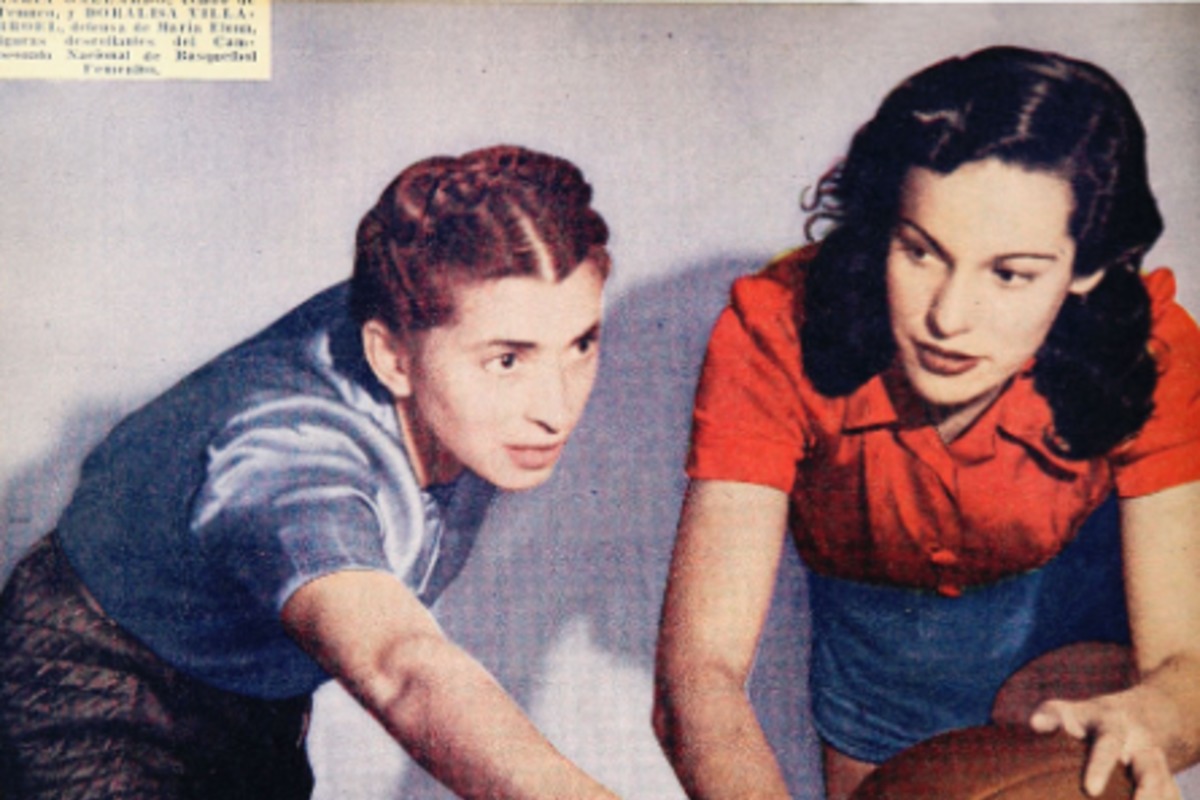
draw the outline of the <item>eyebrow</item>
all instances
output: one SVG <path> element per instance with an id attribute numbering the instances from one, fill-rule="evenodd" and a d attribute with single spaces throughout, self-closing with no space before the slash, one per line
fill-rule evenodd
<path id="1" fill-rule="evenodd" d="M 483 342 L 482 349 L 498 349 L 522 351 L 528 351 L 535 350 L 538 346 L 536 343 L 519 340 L 495 339 Z"/>
<path id="2" fill-rule="evenodd" d="M 948 252 L 936 238 L 912 220 L 905 218 L 901 218 L 898 223 L 898 227 L 906 227 L 911 229 L 922 237 L 927 245 L 936 252 L 939 258 L 947 262 L 954 262 Z M 993 262 L 1000 262 L 1017 259 L 1029 259 L 1049 261 L 1058 261 L 1058 255 L 1050 253 L 1027 252 L 1019 251 L 1000 255 L 993 258 Z"/>
<path id="3" fill-rule="evenodd" d="M 597 321 L 582 333 L 573 339 L 571 343 L 573 345 L 590 338 L 593 339 L 598 338 L 601 328 L 601 322 Z"/>
<path id="4" fill-rule="evenodd" d="M 937 239 L 915 222 L 906 218 L 901 218 L 898 222 L 897 228 L 908 228 L 919 235 L 930 248 L 934 250 L 938 257 L 947 262 L 953 261 L 945 249 Z"/>
<path id="5" fill-rule="evenodd" d="M 495 339 L 487 341 L 482 345 L 486 349 L 494 348 L 527 352 L 535 350 L 540 346 L 536 343 L 522 340 Z M 598 321 L 590 326 L 583 332 L 571 340 L 570 346 L 574 346 L 585 339 L 598 337 L 602 324 Z"/>

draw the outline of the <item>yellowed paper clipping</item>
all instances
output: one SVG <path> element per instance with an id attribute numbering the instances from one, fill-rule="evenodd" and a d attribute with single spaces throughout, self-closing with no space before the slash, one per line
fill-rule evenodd
<path id="1" fill-rule="evenodd" d="M 268 80 L 271 72 L 271 0 L 0 0 L 0 79 L 131 80 Z"/>

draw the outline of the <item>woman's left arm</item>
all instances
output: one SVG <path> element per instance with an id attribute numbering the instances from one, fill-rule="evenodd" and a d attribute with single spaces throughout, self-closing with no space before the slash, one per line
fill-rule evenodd
<path id="1" fill-rule="evenodd" d="M 1111 771 L 1120 764 L 1129 766 L 1137 787 L 1136 800 L 1181 797 L 1171 774 L 1200 761 L 1200 482 L 1194 482 L 1145 496 L 1121 501 L 1123 552 L 1131 633 L 1139 679 L 1131 689 L 1078 702 L 1055 700 L 1042 704 L 1032 715 L 1031 726 L 1044 732 L 1061 728 L 1074 737 L 1093 741 L 1084 781 L 1088 794 L 1100 795 Z"/>

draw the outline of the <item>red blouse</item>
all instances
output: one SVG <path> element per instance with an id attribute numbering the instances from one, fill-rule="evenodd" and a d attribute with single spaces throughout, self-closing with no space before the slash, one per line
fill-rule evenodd
<path id="1" fill-rule="evenodd" d="M 1121 497 L 1139 496 L 1200 479 L 1200 328 L 1174 299 L 1175 281 L 1169 269 L 1158 270 L 1144 279 L 1152 299 L 1152 345 L 1160 370 L 1153 416 L 1136 436 L 1104 457 L 1081 461 L 1059 457 L 1045 442 L 1053 418 L 1047 402 L 1034 391 L 1031 373 L 1024 371 L 962 436 L 946 445 L 928 421 L 922 404 L 897 369 L 878 375 L 848 396 L 832 399 L 816 392 L 803 373 L 794 307 L 803 286 L 803 265 L 814 251 L 808 248 L 779 258 L 761 272 L 735 281 L 730 304 L 714 326 L 697 393 L 687 471 L 690 478 L 745 482 L 778 488 L 790 496 L 790 526 L 805 562 L 819 573 L 850 579 L 929 588 L 954 596 L 964 588 L 1041 566 L 1058 552 L 1115 486 Z"/>

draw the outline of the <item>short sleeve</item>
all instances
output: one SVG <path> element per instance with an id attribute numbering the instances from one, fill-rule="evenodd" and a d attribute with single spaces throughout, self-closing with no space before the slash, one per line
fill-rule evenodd
<path id="1" fill-rule="evenodd" d="M 192 506 L 190 528 L 201 549 L 266 607 L 278 612 L 295 589 L 318 576 L 349 569 L 391 571 L 410 584 L 421 579 L 437 547 L 426 534 L 425 504 L 401 445 L 366 416 L 329 399 L 295 396 L 261 403 L 230 420 L 208 448 L 205 480 Z"/>
<path id="2" fill-rule="evenodd" d="M 784 282 L 764 274 L 740 279 L 734 284 L 731 303 L 717 320 L 710 339 L 695 398 L 691 446 L 686 470 L 692 479 L 728 480 L 769 486 L 787 492 L 792 489 L 797 462 L 803 458 L 808 438 L 800 395 L 802 379 L 799 344 L 792 312 L 792 290 Z"/>
<path id="3" fill-rule="evenodd" d="M 1159 374 L 1154 396 L 1154 409 L 1149 420 L 1132 440 L 1117 449 L 1111 456 L 1118 492 L 1123 497 L 1141 496 L 1200 479 L 1200 329 L 1193 318 L 1175 300 L 1175 280 L 1170 270 L 1160 269 L 1146 277 L 1146 285 L 1151 297 L 1152 312 L 1151 349 L 1157 361 Z"/>

